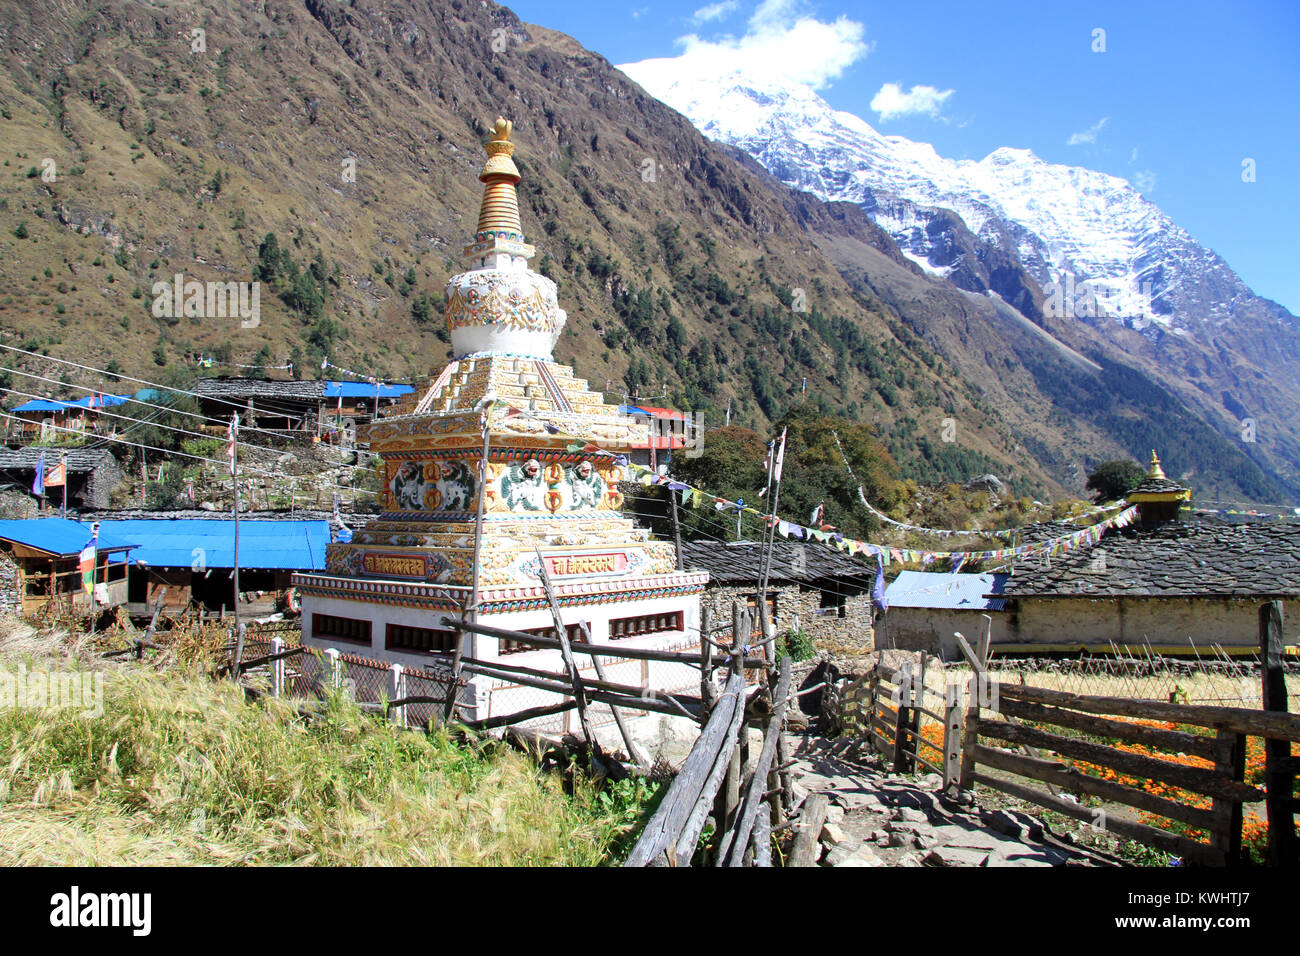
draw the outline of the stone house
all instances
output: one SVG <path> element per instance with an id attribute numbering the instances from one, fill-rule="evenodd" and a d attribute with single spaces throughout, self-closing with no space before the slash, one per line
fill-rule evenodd
<path id="1" fill-rule="evenodd" d="M 778 539 L 774 542 L 766 603 L 778 632 L 801 630 L 820 645 L 831 644 L 869 649 L 873 646 L 871 590 L 876 572 L 873 566 L 825 545 Z M 751 541 L 731 542 L 696 541 L 682 543 L 683 568 L 707 570 L 710 576 L 702 600 L 715 627 L 731 622 L 733 601 L 753 609 L 757 606 L 757 584 L 761 571 L 764 543 Z"/>

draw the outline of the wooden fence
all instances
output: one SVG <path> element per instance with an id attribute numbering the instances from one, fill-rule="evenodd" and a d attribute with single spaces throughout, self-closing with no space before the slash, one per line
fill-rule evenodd
<path id="1" fill-rule="evenodd" d="M 1232 866 L 1241 860 L 1243 803 L 1265 802 L 1270 833 L 1269 862 L 1275 865 L 1297 866 L 1294 783 L 1299 761 L 1290 754 L 1291 744 L 1300 741 L 1300 716 L 1287 713 L 1281 658 L 1281 604 L 1273 601 L 1259 609 L 1265 710 L 1081 695 L 991 680 L 986 639 L 975 652 L 961 634 L 958 643 L 975 672 L 969 683 L 959 769 L 954 778 L 952 762 L 946 762 L 945 782 L 967 791 L 976 783 L 1036 804 L 1201 865 Z M 1266 749 L 1265 790 L 1245 782 L 1246 737 L 1263 737 Z M 1207 833 L 1208 844 L 1169 828 L 1137 821 L 1139 814 L 1153 815 Z M 1209 800 L 1209 806 L 1197 806 L 1151 792 L 1150 784 L 1176 788 Z M 1085 807 L 1062 796 L 1060 790 L 1101 799 L 1113 809 Z M 955 703 L 950 700 L 945 727 L 956 724 Z M 1057 757 L 1080 761 L 1095 773 L 1083 771 Z M 1133 752 L 1134 743 L 1162 756 Z M 1176 725 L 1163 728 L 1139 721 Z"/>

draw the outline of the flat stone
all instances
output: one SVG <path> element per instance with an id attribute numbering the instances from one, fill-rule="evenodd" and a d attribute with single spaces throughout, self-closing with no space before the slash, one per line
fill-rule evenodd
<path id="1" fill-rule="evenodd" d="M 916 834 L 909 832 L 891 832 L 888 837 L 887 846 L 898 848 L 913 848 L 916 844 Z"/>
<path id="2" fill-rule="evenodd" d="M 933 773 L 929 773 L 920 778 L 917 782 L 918 786 L 928 790 L 940 790 L 943 786 L 943 779 L 940 775 Z"/>
<path id="3" fill-rule="evenodd" d="M 884 828 L 887 832 L 904 832 L 913 834 L 922 833 L 929 835 L 934 835 L 936 831 L 927 823 L 907 821 L 890 820 L 885 823 Z"/>
<path id="4" fill-rule="evenodd" d="M 923 866 L 920 860 L 914 855 L 909 854 L 900 858 L 895 865 L 901 867 L 919 867 Z"/>
<path id="5" fill-rule="evenodd" d="M 845 861 L 852 857 L 852 853 L 848 848 L 837 846 L 830 850 L 825 856 L 823 860 L 828 866 L 839 866 Z"/>
<path id="6" fill-rule="evenodd" d="M 892 816 L 893 821 L 903 821 L 923 823 L 929 823 L 929 817 L 927 813 L 922 810 L 904 807 L 895 811 Z"/>
<path id="7" fill-rule="evenodd" d="M 925 858 L 925 862 L 931 866 L 946 867 L 976 867 L 983 866 L 990 856 L 987 851 L 947 846 L 938 846 L 931 850 Z"/>
<path id="8" fill-rule="evenodd" d="M 828 822 L 824 824 L 820 836 L 822 842 L 835 846 L 846 842 L 847 837 L 842 828 L 837 824 Z"/>
<path id="9" fill-rule="evenodd" d="M 1004 847 L 1017 849 L 1024 846 L 1017 841 L 1005 840 L 994 834 L 983 830 L 971 829 L 956 825 L 944 825 L 933 828 L 933 833 L 941 844 L 955 847 L 977 849 L 988 851 Z"/>
<path id="10" fill-rule="evenodd" d="M 826 819 L 827 823 L 842 824 L 844 819 L 845 813 L 844 809 L 836 805 L 832 805 L 828 807 Z"/>
<path id="11" fill-rule="evenodd" d="M 1026 815 L 1012 812 L 1005 809 L 1001 809 L 990 813 L 986 813 L 983 817 L 983 823 L 988 828 L 1018 840 L 1041 838 L 1042 829 L 1039 823 Z"/>

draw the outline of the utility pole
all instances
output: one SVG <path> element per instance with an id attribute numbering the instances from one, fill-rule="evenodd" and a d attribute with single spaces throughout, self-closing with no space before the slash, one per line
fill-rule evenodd
<path id="1" fill-rule="evenodd" d="M 232 680 L 239 682 L 239 666 L 242 660 L 244 633 L 240 618 L 239 601 L 240 592 L 239 531 L 240 496 L 238 483 L 237 442 L 239 418 L 237 413 L 233 413 L 229 429 L 229 443 L 228 447 L 233 495 L 233 583 L 234 589 L 233 604 L 236 645 L 231 671 Z"/>

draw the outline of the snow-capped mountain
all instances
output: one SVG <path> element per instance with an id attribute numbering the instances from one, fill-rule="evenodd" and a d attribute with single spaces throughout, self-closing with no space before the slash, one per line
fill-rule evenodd
<path id="1" fill-rule="evenodd" d="M 1047 163 L 1027 149 L 999 148 L 980 161 L 944 159 L 929 144 L 881 134 L 860 117 L 834 109 L 807 86 L 758 85 L 737 74 L 720 79 L 700 80 L 673 75 L 666 61 L 647 61 L 621 67 L 655 96 L 686 115 L 708 137 L 742 148 L 788 185 L 827 200 L 856 202 L 897 241 L 904 254 L 933 274 L 948 276 L 955 266 L 948 235 L 930 227 L 939 211 L 951 209 L 983 244 L 1014 253 L 1048 298 L 1043 308 L 1065 317 L 1111 316 L 1139 329 L 1154 323 L 1178 333 L 1229 323 L 1243 306 L 1261 307 L 1275 318 L 1295 321 L 1284 309 L 1255 295 L 1220 257 L 1200 244 L 1125 180 L 1088 169 Z"/>

